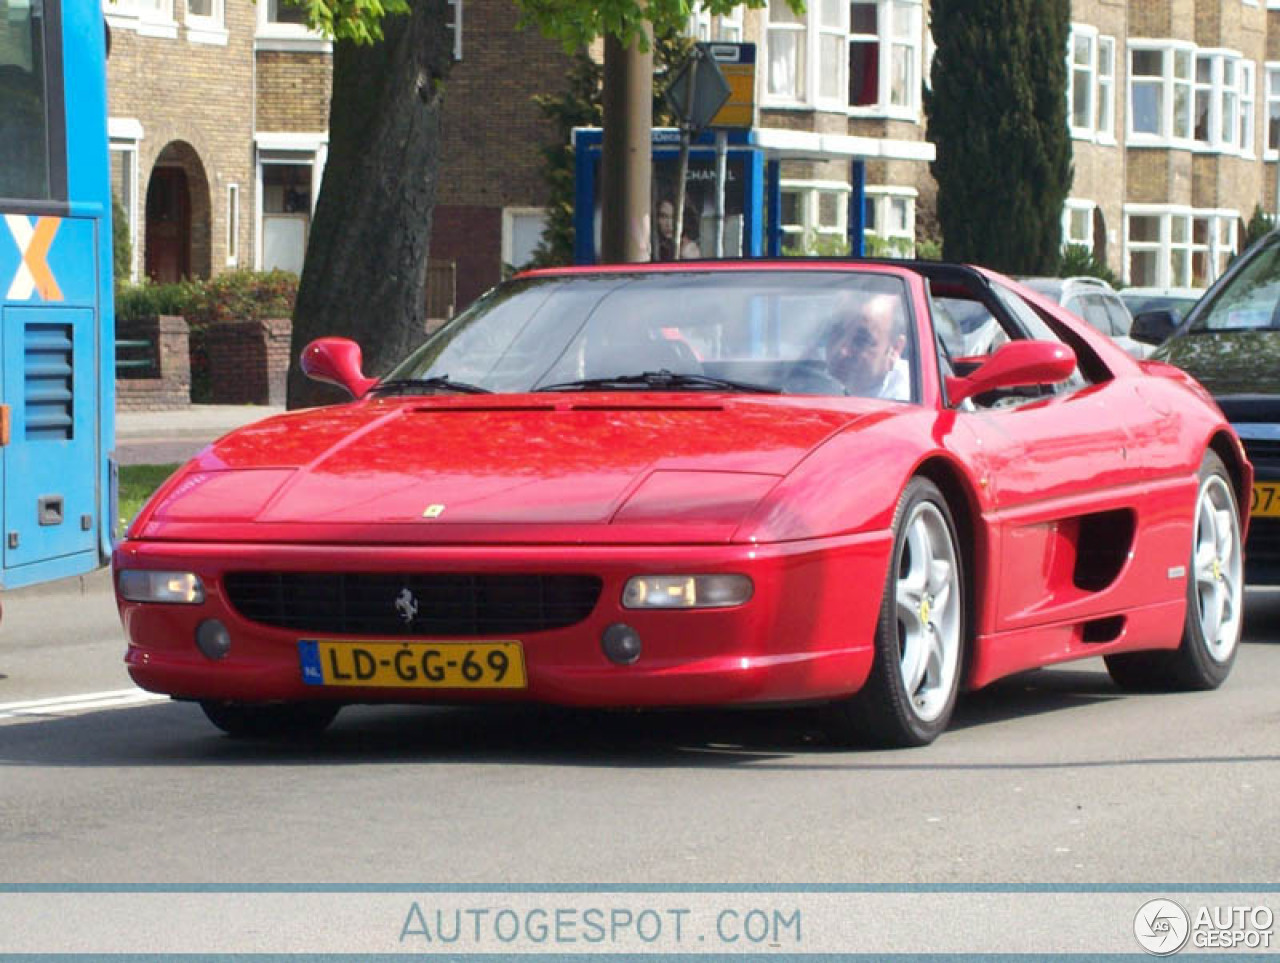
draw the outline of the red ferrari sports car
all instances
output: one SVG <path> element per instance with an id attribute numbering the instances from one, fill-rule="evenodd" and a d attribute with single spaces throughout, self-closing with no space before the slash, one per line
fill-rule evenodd
<path id="1" fill-rule="evenodd" d="M 156 492 L 115 549 L 113 566 L 131 676 L 143 688 L 198 702 L 215 725 L 240 736 L 317 730 L 348 703 L 531 700 L 597 708 L 827 702 L 839 736 L 883 745 L 926 745 L 946 728 L 960 692 L 1020 670 L 1100 654 L 1122 688 L 1216 688 L 1230 672 L 1242 626 L 1242 542 L 1253 472 L 1231 427 L 1194 379 L 1163 363 L 1137 361 L 1048 300 L 991 271 L 933 262 L 784 260 L 566 269 L 525 273 L 489 292 L 380 380 L 362 374 L 359 347 L 340 338 L 314 341 L 301 358 L 308 375 L 346 387 L 353 402 L 281 415 L 229 434 L 202 451 Z M 977 355 L 957 318 L 987 317 L 997 330 Z"/>

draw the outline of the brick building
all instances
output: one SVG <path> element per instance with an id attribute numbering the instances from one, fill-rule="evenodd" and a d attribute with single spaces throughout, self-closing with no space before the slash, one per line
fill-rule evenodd
<path id="1" fill-rule="evenodd" d="M 135 236 L 135 276 L 210 275 L 234 266 L 299 268 L 325 158 L 331 47 L 299 25 L 297 11 L 269 0 L 119 0 L 106 6 L 114 40 L 109 68 L 114 182 Z M 1130 283 L 1186 285 L 1211 281 L 1234 251 L 1255 205 L 1274 208 L 1280 109 L 1280 0 L 1075 0 L 1069 51 L 1068 114 L 1073 137 L 1075 180 L 1064 213 L 1064 236 L 1089 247 Z M 904 251 L 931 229 L 934 192 L 920 95 L 932 55 L 927 0 L 855 0 L 811 4 L 798 16 L 781 0 L 728 17 L 693 16 L 689 31 L 701 39 L 756 42 L 757 141 L 780 168 L 785 250 L 827 250 L 849 231 L 852 161 L 865 169 L 864 227 Z M 441 173 L 432 241 L 433 289 L 450 288 L 446 303 L 464 305 L 531 254 L 541 230 L 547 198 L 540 151 L 557 135 L 531 98 L 561 87 L 569 62 L 558 45 L 518 26 L 509 0 L 454 0 L 452 11 L 456 58 L 446 97 Z"/>

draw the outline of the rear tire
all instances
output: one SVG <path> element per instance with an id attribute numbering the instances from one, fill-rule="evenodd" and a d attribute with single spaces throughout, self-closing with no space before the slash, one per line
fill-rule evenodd
<path id="1" fill-rule="evenodd" d="M 333 720 L 342 707 L 337 703 L 311 702 L 256 704 L 219 701 L 201 701 L 200 706 L 211 723 L 234 738 L 263 738 L 316 735 L 323 731 Z"/>
<path id="2" fill-rule="evenodd" d="M 1121 688 L 1137 691 L 1187 691 L 1217 689 L 1230 673 L 1241 636 L 1243 620 L 1243 554 L 1240 515 L 1228 472 L 1216 452 L 1206 452 L 1199 473 L 1200 482 L 1194 511 L 1191 553 L 1187 576 L 1187 607 L 1179 649 L 1120 654 L 1104 658 L 1109 674 Z"/>
<path id="3" fill-rule="evenodd" d="M 952 516 L 945 498 L 934 482 L 920 476 L 909 481 L 895 513 L 893 546 L 876 634 L 874 659 L 870 675 L 861 690 L 834 708 L 836 734 L 847 740 L 884 747 L 912 747 L 930 744 L 947 728 L 957 700 L 967 625 L 965 571 Z"/>

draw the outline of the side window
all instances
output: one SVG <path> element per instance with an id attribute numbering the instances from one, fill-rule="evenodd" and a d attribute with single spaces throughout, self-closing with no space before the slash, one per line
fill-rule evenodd
<path id="1" fill-rule="evenodd" d="M 55 199 L 61 192 L 55 188 L 51 167 L 49 109 L 53 98 L 46 86 L 45 50 L 46 22 L 41 4 L 0 0 L 0 197 L 33 200 Z"/>
<path id="2" fill-rule="evenodd" d="M 1062 343 L 1063 339 L 1057 336 L 1040 315 L 1018 296 L 997 284 L 993 284 L 992 289 L 1000 303 L 1013 317 L 1025 336 L 1031 339 Z M 1092 370 L 1100 364 L 1092 353 L 1082 356 L 1080 351 L 1087 351 L 1087 346 L 1070 344 L 1076 352 L 1079 363 L 1072 376 L 1058 386 L 1059 392 L 1076 390 L 1096 380 L 1085 376 L 1084 372 Z"/>

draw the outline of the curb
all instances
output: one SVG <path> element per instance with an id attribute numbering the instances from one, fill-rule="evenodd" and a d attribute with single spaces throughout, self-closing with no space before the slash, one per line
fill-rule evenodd
<path id="1" fill-rule="evenodd" d="M 112 581 L 110 566 L 103 566 L 87 574 L 11 589 L 0 589 L 0 604 L 10 601 L 15 602 L 34 599 L 59 599 L 76 598 L 111 591 Z"/>

